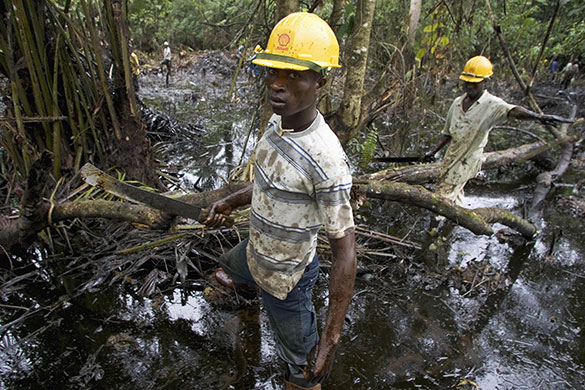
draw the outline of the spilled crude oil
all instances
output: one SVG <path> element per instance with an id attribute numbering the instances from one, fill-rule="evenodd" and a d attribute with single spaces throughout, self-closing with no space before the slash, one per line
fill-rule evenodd
<path id="1" fill-rule="evenodd" d="M 569 212 L 560 200 L 569 195 L 583 199 L 585 176 L 581 168 L 573 168 L 550 194 L 534 241 L 526 242 L 496 225 L 497 236 L 481 237 L 448 222 L 437 223 L 428 212 L 396 203 L 373 201 L 356 213 L 356 221 L 362 226 L 424 245 L 425 251 L 377 243 L 367 247 L 360 259 L 359 274 L 334 368 L 324 389 L 585 389 L 585 282 L 585 237 L 582 220 Z M 74 279 L 68 287 L 47 270 L 23 290 L 13 292 L 2 301 L 0 323 L 0 389 L 282 389 L 281 370 L 263 307 L 256 303 L 237 310 L 215 304 L 195 275 L 147 298 L 137 295 L 132 282 L 120 282 L 94 288 L 85 285 L 82 293 L 66 294 L 84 283 Z M 247 138 L 258 88 L 243 73 L 232 102 L 225 102 L 227 73 L 210 69 L 229 67 L 229 57 L 213 53 L 199 66 L 172 77 L 170 87 L 165 89 L 163 76 L 151 73 L 141 80 L 140 98 L 148 106 L 186 122 L 196 122 L 197 128 L 182 132 L 171 142 L 160 141 L 154 147 L 173 173 L 179 172 L 176 189 L 191 191 L 217 188 L 237 165 L 248 158 L 255 143 L 255 133 Z M 531 196 L 532 182 L 520 186 L 507 183 L 468 186 L 467 197 L 470 207 L 498 206 L 522 215 Z M 321 327 L 327 303 L 327 275 L 325 267 L 314 290 Z M 24 312 L 30 315 L 15 328 L 9 324 Z M 74 278 L 83 274 L 81 267 L 70 271 Z"/>

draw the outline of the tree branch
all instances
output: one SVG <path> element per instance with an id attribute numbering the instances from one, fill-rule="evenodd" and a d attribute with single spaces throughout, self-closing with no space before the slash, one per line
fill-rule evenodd
<path id="1" fill-rule="evenodd" d="M 538 104 L 532 95 L 525 83 L 522 79 L 518 71 L 510 51 L 503 36 L 501 29 L 497 22 L 491 6 L 490 0 L 485 0 L 486 6 L 494 31 L 497 36 L 513 74 L 515 78 L 529 102 L 532 109 L 542 114 L 543 113 Z M 561 138 L 562 134 L 558 132 L 554 126 L 545 126 L 550 133 L 557 138 Z"/>

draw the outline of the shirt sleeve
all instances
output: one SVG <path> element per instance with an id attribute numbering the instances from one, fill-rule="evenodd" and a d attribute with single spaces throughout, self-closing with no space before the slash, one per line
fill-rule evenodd
<path id="1" fill-rule="evenodd" d="M 323 225 L 328 237 L 336 239 L 341 238 L 353 231 L 354 225 L 352 209 L 350 202 L 350 192 L 352 184 L 352 178 L 350 174 L 336 176 L 324 181 L 315 186 L 315 193 Z"/>
<path id="2" fill-rule="evenodd" d="M 506 122 L 508 118 L 508 113 L 514 108 L 518 106 L 506 102 L 500 98 L 496 98 L 489 103 L 492 105 L 490 112 L 490 127 L 497 126 L 502 124 Z"/>

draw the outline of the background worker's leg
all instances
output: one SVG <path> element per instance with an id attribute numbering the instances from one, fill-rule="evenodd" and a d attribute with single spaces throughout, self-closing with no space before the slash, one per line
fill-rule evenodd
<path id="1" fill-rule="evenodd" d="M 452 201 L 459 206 L 463 206 L 464 191 L 464 187 L 466 183 L 458 184 L 452 184 L 441 182 L 435 191 L 435 193 L 443 197 Z"/>

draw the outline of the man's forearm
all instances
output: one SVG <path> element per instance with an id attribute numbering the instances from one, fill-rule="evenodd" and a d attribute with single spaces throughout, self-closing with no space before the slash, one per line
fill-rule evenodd
<path id="1" fill-rule="evenodd" d="M 434 155 L 440 150 L 448 143 L 451 141 L 451 136 L 449 135 L 443 134 L 441 138 L 436 145 L 428 154 L 429 155 Z"/>
<path id="2" fill-rule="evenodd" d="M 234 210 L 235 208 L 247 205 L 251 203 L 253 189 L 253 185 L 251 182 L 249 185 L 229 195 L 222 200 L 227 203 L 231 206 Z"/>
<path id="3" fill-rule="evenodd" d="M 330 273 L 329 294 L 329 302 L 326 321 L 322 334 L 324 341 L 334 347 L 339 343 L 340 335 L 348 308 L 353 296 L 357 264 L 355 250 L 355 243 L 354 232 L 339 240 L 330 240 L 333 254 L 332 265 Z"/>
<path id="4" fill-rule="evenodd" d="M 319 343 L 316 349 L 317 353 L 310 356 L 308 360 L 308 365 L 305 369 L 305 379 L 322 381 L 330 372 L 333 362 L 336 348 L 339 343 L 341 332 L 349 305 L 352 299 L 357 265 L 356 263 L 354 231 L 340 239 L 329 239 L 332 251 L 332 265 L 330 273 L 329 294 L 329 301 L 326 321 Z"/>
<path id="5" fill-rule="evenodd" d="M 541 115 L 525 108 L 524 107 L 516 106 L 508 112 L 508 117 L 520 120 L 532 120 L 539 119 Z"/>
<path id="6" fill-rule="evenodd" d="M 537 120 L 546 125 L 554 125 L 558 123 L 572 123 L 576 121 L 573 119 L 565 118 L 557 115 L 543 114 L 537 113 L 529 110 L 519 106 L 517 106 L 508 112 L 508 118 L 514 118 L 520 120 Z"/>

